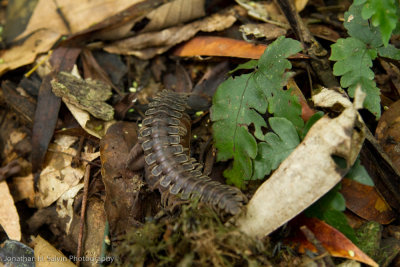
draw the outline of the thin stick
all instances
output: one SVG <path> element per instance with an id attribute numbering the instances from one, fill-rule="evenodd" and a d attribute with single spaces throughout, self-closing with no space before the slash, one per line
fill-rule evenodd
<path id="1" fill-rule="evenodd" d="M 91 165 L 87 164 L 85 171 L 84 180 L 84 189 L 82 203 L 81 207 L 81 211 L 80 226 L 78 240 L 77 255 L 78 259 L 76 263 L 76 266 L 80 267 L 80 263 L 79 258 L 81 257 L 83 241 L 83 235 L 85 219 L 85 215 L 87 202 L 89 183 L 89 181 Z M 91 148 L 89 147 L 88 151 L 91 151 Z"/>

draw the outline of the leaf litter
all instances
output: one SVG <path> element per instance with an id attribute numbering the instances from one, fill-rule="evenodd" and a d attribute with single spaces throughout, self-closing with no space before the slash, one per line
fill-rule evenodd
<path id="1" fill-rule="evenodd" d="M 379 59 L 388 76 L 381 75 L 371 61 L 377 57 L 399 58 L 400 52 L 386 39 L 393 31 L 393 21 L 385 21 L 379 8 L 360 12 L 362 1 L 357 1 L 345 15 L 345 27 L 351 37 L 339 40 L 344 27 L 322 15 L 335 13 L 309 1 L 281 1 L 273 3 L 239 1 L 241 6 L 233 6 L 224 9 L 204 1 L 128 1 L 73 4 L 63 0 L 49 3 L 39 1 L 24 32 L 14 40 L 7 39 L 9 47 L 2 52 L 1 74 L 31 63 L 39 53 L 50 53 L 26 74 L 25 83 L 15 86 L 5 77 L 0 103 L 3 108 L 3 96 L 10 109 L 33 125 L 32 147 L 25 145 L 31 133 L 4 151 L 2 169 L 15 203 L 6 207 L 22 218 L 12 220 L 15 225 L 20 225 L 23 240 L 29 240 L 28 234 L 39 235 L 44 227 L 49 230 L 46 239 L 72 256 L 77 250 L 83 258 L 70 257 L 75 263 L 90 266 L 98 264 L 89 257 L 102 258 L 101 241 L 111 240 L 115 260 L 120 264 L 203 265 L 230 266 L 238 265 L 271 266 L 278 264 L 298 265 L 307 261 L 333 263 L 329 255 L 348 258 L 374 266 L 378 262 L 385 267 L 396 256 L 394 240 L 381 235 L 382 227 L 368 227 L 364 237 L 346 223 L 345 207 L 366 220 L 376 219 L 383 223 L 391 223 L 395 215 L 389 205 L 397 209 L 396 198 L 388 199 L 388 194 L 396 196 L 396 169 L 382 151 L 383 169 L 370 171 L 373 164 L 366 164 L 365 151 L 361 153 L 361 159 L 380 191 L 383 185 L 377 179 L 377 172 L 383 170 L 387 188 L 381 195 L 373 193 L 373 182 L 357 159 L 366 132 L 368 146 L 379 150 L 379 145 L 368 134 L 356 110 L 362 106 L 356 89 L 359 83 L 367 95 L 363 105 L 379 118 L 380 111 L 374 77 L 380 77 L 382 104 L 394 102 L 387 83 L 397 81 L 392 77 L 395 64 L 390 66 Z M 205 162 L 205 171 L 212 177 L 241 186 L 251 200 L 244 212 L 237 218 L 221 222 L 217 215 L 199 202 L 181 206 L 170 199 L 172 207 L 162 207 L 163 199 L 143 182 L 143 172 L 140 167 L 141 158 L 126 169 L 126 159 L 132 156 L 137 138 L 136 132 L 148 102 L 158 89 L 164 87 L 181 92 L 189 92 L 197 82 L 194 90 L 204 103 L 198 104 L 194 98 L 189 102 L 193 123 L 191 154 Z M 308 207 L 306 214 L 320 219 L 318 226 L 328 223 L 332 226 L 316 228 L 305 218 L 291 220 L 288 225 L 306 232 L 307 239 L 298 243 L 307 247 L 312 244 L 319 248 L 301 258 L 286 243 L 281 244 L 287 222 Z M 96 105 L 86 99 L 75 101 L 79 94 L 86 96 L 84 79 L 59 87 L 60 75 L 68 75 L 74 65 L 83 75 L 107 83 L 105 94 Z M 306 27 L 318 37 L 333 43 L 331 59 L 336 61 L 333 71 L 315 68 L 315 59 L 328 54 L 309 49 L 310 40 L 302 27 Z M 315 88 L 333 78 L 333 74 L 340 76 L 342 84 L 355 99 L 355 107 L 332 87 L 316 95 Z M 304 25 L 297 13 L 305 8 L 304 16 L 309 17 L 307 5 L 314 6 L 319 13 L 313 13 L 316 25 Z M 98 48 L 125 55 L 135 55 L 143 60 L 103 53 L 111 61 L 99 60 Z M 389 130 L 380 141 L 383 146 L 395 147 L 396 137 Z M 233 98 L 241 88 L 257 93 L 247 99 Z M 8 141 L 9 116 L 4 116 L 1 137 Z M 348 177 L 369 184 L 360 186 L 346 180 L 336 185 L 349 169 Z M 240 119 L 246 111 L 253 115 L 234 124 L 229 116 L 237 114 Z M 214 128 L 215 150 L 210 126 L 216 127 L 225 117 L 229 127 Z M 40 15 L 45 8 L 54 23 L 53 29 Z M 387 122 L 381 120 L 382 133 L 396 119 L 386 115 Z M 128 120 L 127 124 L 115 123 L 112 119 L 118 104 L 118 119 Z M 291 33 L 290 26 L 300 42 L 278 36 Z M 60 135 L 55 133 L 63 133 L 69 142 L 64 148 L 60 141 Z M 224 63 L 224 68 L 204 57 L 211 56 Z M 86 238 L 82 239 L 83 220 L 87 221 Z M 214 94 L 211 121 L 207 110 Z M 243 64 L 238 58 L 261 59 Z M 101 152 L 84 153 L 88 145 Z M 34 79 L 43 80 L 41 87 L 34 88 Z M 243 137 L 250 146 L 237 142 L 237 136 Z M 229 128 L 239 134 L 227 139 Z M 84 172 L 91 182 L 83 188 Z M 355 205 L 361 198 L 367 202 L 364 207 Z M 376 256 L 383 250 L 390 256 L 384 258 Z M 229 74 L 234 76 L 215 89 Z M 373 245 L 362 243 L 369 238 L 375 240 Z M 203 56 L 203 63 L 196 62 L 193 57 Z M 219 70 L 212 75 L 206 73 L 205 62 L 209 71 Z M 392 16 L 395 8 L 386 2 Z M 32 164 L 23 158 L 31 154 Z M 307 227 L 294 226 L 296 220 Z M 367 18 L 372 22 L 372 27 L 366 27 Z M 60 46 L 55 42 L 66 35 Z M 316 112 L 320 105 L 326 114 Z M 331 241 L 323 235 L 336 235 Z M 362 115 L 370 127 L 369 116 Z M 272 176 L 257 188 L 272 171 Z M 373 260 L 357 249 L 362 248 Z M 52 95 L 52 89 L 63 101 Z M 38 105 L 34 116 L 32 105 Z M 264 193 L 268 199 L 258 200 Z M 313 95 L 314 105 L 307 98 Z M 48 51 L 54 44 L 54 54 Z M 208 91 L 203 89 L 208 85 L 213 87 Z M 236 69 L 228 74 L 229 66 Z M 111 94 L 110 86 L 118 93 Z M 373 153 L 368 160 L 376 160 Z M 26 221 L 31 231 L 25 230 Z M 24 67 L 9 73 L 18 73 Z"/>

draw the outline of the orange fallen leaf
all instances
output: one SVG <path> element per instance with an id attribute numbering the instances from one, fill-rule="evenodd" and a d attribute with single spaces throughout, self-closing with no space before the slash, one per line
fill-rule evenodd
<path id="1" fill-rule="evenodd" d="M 309 120 L 315 113 L 315 110 L 311 108 L 308 104 L 306 99 L 303 94 L 301 89 L 299 88 L 297 84 L 293 78 L 288 79 L 287 88 L 292 88 L 292 94 L 298 96 L 299 101 L 302 107 L 302 118 L 305 122 Z"/>
<path id="2" fill-rule="evenodd" d="M 367 264 L 371 266 L 379 266 L 376 262 L 363 252 L 345 236 L 339 231 L 333 227 L 322 221 L 318 219 L 314 218 L 307 218 L 303 216 L 300 216 L 291 222 L 295 225 L 297 229 L 298 228 L 303 225 L 307 226 L 307 228 L 313 232 L 316 238 L 320 241 L 323 246 L 332 256 L 336 257 L 340 257 L 358 261 Z M 299 230 L 297 236 L 291 239 L 297 246 L 299 252 L 303 253 L 307 250 L 305 249 L 315 252 L 317 251 L 315 247 L 309 242 Z"/>
<path id="3" fill-rule="evenodd" d="M 341 192 L 346 200 L 346 207 L 353 212 L 362 218 L 375 221 L 381 224 L 388 224 L 395 219 L 395 214 L 390 207 L 385 201 L 378 193 L 374 187 L 362 184 L 350 179 L 342 179 L 342 187 Z"/>
<path id="4" fill-rule="evenodd" d="M 245 41 L 221 37 L 207 36 L 198 36 L 179 46 L 173 53 L 173 55 L 182 57 L 205 56 L 218 56 L 233 57 L 253 59 L 259 59 L 264 52 L 267 46 L 266 45 L 249 43 Z M 308 57 L 302 54 L 297 54 L 289 58 L 301 59 L 308 58 Z"/>

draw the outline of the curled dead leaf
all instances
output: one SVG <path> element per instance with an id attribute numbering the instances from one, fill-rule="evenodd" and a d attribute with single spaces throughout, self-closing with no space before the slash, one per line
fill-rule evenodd
<path id="1" fill-rule="evenodd" d="M 234 9 L 228 9 L 212 15 L 201 20 L 199 20 L 180 26 L 173 27 L 157 32 L 152 32 L 140 34 L 136 36 L 118 41 L 104 47 L 104 50 L 111 53 L 130 55 L 134 55 L 142 59 L 149 59 L 168 50 L 173 46 L 189 39 L 200 31 L 206 32 L 221 31 L 232 26 L 236 19 Z"/>
<path id="2" fill-rule="evenodd" d="M 267 181 L 260 186 L 246 207 L 246 212 L 237 220 L 240 230 L 251 236 L 262 238 L 298 214 L 325 194 L 341 180 L 344 172 L 339 170 L 331 155 L 339 155 L 345 158 L 349 167 L 353 164 L 359 151 L 364 140 L 363 132 L 353 129 L 359 116 L 356 108 L 361 107 L 365 95 L 360 89 L 356 90 L 356 96 L 354 105 L 345 97 L 339 93 L 332 90 L 324 89 L 312 98 L 318 106 L 329 106 L 338 103 L 342 103 L 344 110 L 338 117 L 331 119 L 327 117 L 323 117 L 314 124 L 301 144 L 292 152 Z M 307 160 L 303 159 L 307 154 Z"/>

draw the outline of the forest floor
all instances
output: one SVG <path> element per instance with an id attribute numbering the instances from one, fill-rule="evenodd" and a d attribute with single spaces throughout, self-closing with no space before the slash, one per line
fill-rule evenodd
<path id="1" fill-rule="evenodd" d="M 259 1 L 237 0 L 140 0 L 90 1 L 2 0 L 0 7 L 1 42 L 0 67 L 0 226 L 0 264 L 9 266 L 241 266 L 400 266 L 400 60 L 399 1 L 303 0 Z"/>

